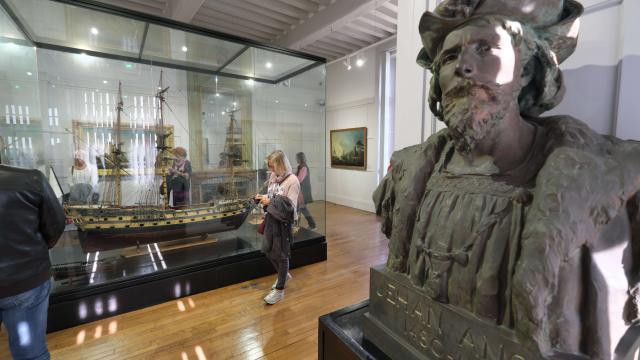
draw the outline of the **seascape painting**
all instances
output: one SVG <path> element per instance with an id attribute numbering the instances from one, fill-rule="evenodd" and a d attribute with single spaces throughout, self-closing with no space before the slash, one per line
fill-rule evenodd
<path id="1" fill-rule="evenodd" d="M 361 170 L 366 170 L 367 148 L 367 127 L 354 128 L 335 130 L 330 130 L 331 167 L 336 168 L 341 168 Z"/>

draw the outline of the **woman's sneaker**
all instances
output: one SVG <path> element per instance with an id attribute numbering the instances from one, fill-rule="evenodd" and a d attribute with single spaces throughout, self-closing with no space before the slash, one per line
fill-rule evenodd
<path id="1" fill-rule="evenodd" d="M 288 281 L 292 279 L 292 276 L 290 272 L 288 272 L 285 280 L 285 287 L 288 282 Z M 273 284 L 271 288 L 274 289 L 276 288 L 277 282 L 277 277 L 276 280 Z"/>
<path id="2" fill-rule="evenodd" d="M 272 305 L 283 299 L 284 299 L 284 290 L 280 290 L 274 289 L 264 298 L 264 300 L 267 304 Z"/>

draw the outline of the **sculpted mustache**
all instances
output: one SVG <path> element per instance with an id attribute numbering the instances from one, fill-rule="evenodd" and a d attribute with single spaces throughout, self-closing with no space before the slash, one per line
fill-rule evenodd
<path id="1" fill-rule="evenodd" d="M 448 99 L 453 99 L 467 97 L 473 95 L 473 91 L 481 90 L 485 92 L 489 97 L 493 98 L 495 97 L 495 93 L 494 89 L 487 85 L 483 84 L 478 84 L 466 82 L 455 87 L 444 93 L 443 98 Z"/>

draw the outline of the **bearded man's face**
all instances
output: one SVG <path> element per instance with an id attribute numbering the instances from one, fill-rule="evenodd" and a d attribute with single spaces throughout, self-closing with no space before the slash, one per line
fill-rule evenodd
<path id="1" fill-rule="evenodd" d="M 446 37 L 440 57 L 439 84 L 442 90 L 442 101 L 444 121 L 456 143 L 457 150 L 467 155 L 476 148 L 481 141 L 493 135 L 493 131 L 503 118 L 509 108 L 517 99 L 520 77 L 519 54 L 512 44 L 511 36 L 499 25 L 491 24 L 489 25 L 470 25 L 454 31 Z"/>

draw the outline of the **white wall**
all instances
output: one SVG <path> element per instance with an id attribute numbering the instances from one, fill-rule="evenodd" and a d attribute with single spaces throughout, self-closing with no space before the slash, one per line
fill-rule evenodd
<path id="1" fill-rule="evenodd" d="M 365 171 L 331 168 L 329 151 L 325 152 L 327 168 L 327 200 L 334 203 L 369 211 L 375 211 L 371 197 L 378 183 L 380 147 L 381 143 L 379 133 L 379 109 L 378 88 L 380 72 L 380 53 L 395 47 L 395 40 L 391 40 L 364 51 L 360 56 L 367 60 L 362 67 L 356 67 L 354 57 L 351 62 L 352 67 L 349 71 L 342 62 L 333 63 L 327 67 L 327 150 L 330 145 L 330 130 L 358 127 L 367 127 L 367 167 Z"/>
<path id="2" fill-rule="evenodd" d="M 565 81 L 566 89 L 565 97 L 559 106 L 544 115 L 561 114 L 567 114 L 583 121 L 596 131 L 602 134 L 613 134 L 615 126 L 619 63 L 620 57 L 619 51 L 621 42 L 621 28 L 620 24 L 623 18 L 620 5 L 598 8 L 598 4 L 603 4 L 607 1 L 583 0 L 583 4 L 588 8 L 581 19 L 580 33 L 577 48 L 573 55 L 561 65 Z M 597 6 L 590 10 L 589 6 Z"/>
<path id="3" fill-rule="evenodd" d="M 427 8 L 429 0 L 404 0 L 398 2 L 397 52 L 396 63 L 396 99 L 395 116 L 396 122 L 394 144 L 394 149 L 398 150 L 422 142 L 430 132 L 430 116 L 425 110 L 423 101 L 428 90 L 426 84 L 428 72 L 416 64 L 416 58 L 422 46 L 418 28 L 420 18 Z M 436 1 L 431 0 L 432 4 Z"/>

